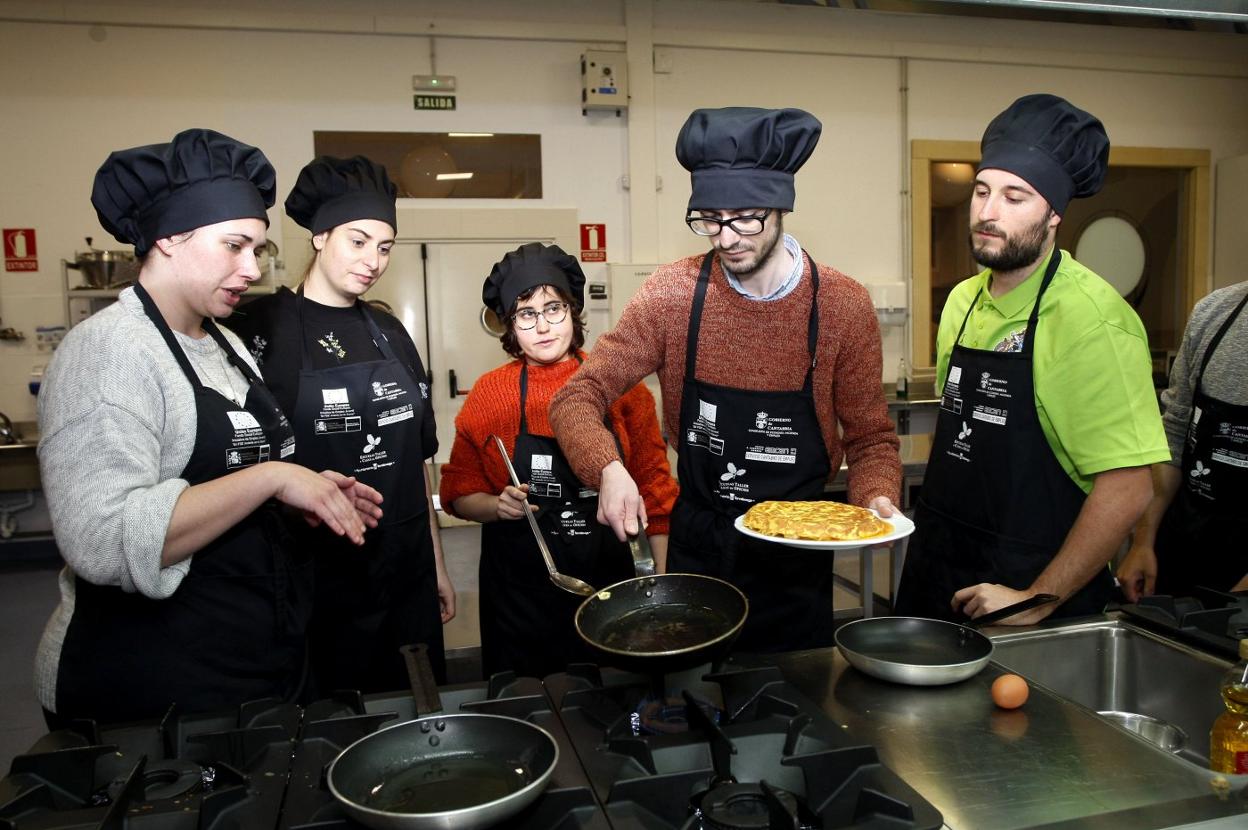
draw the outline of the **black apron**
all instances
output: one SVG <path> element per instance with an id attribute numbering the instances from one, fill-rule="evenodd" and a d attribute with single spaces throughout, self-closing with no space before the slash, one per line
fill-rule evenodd
<path id="1" fill-rule="evenodd" d="M 172 596 L 159 600 L 75 578 L 75 607 L 63 646 L 57 680 L 57 714 L 63 718 L 83 717 L 112 722 L 160 716 L 174 702 L 184 712 L 215 710 L 266 697 L 294 698 L 300 691 L 304 662 L 304 636 L 310 601 L 311 566 L 296 556 L 276 502 L 270 501 L 194 554 L 188 573 Z M 204 320 L 203 327 L 251 384 L 243 407 L 203 385 L 145 288 L 136 283 L 135 292 L 193 388 L 196 407 L 196 434 L 193 452 L 180 477 L 195 486 L 246 467 L 292 455 L 295 441 L 289 424 L 271 394 L 235 352 L 212 321 Z"/>
<path id="2" fill-rule="evenodd" d="M 479 571 L 480 628 L 484 677 L 508 669 L 525 676 L 542 677 L 563 670 L 569 662 L 592 662 L 595 658 L 575 631 L 574 616 L 583 599 L 552 584 L 526 519 L 487 522 L 482 525 Z M 530 483 L 528 500 L 538 507 L 536 518 L 559 571 L 601 588 L 634 576 L 628 544 L 617 541 L 611 529 L 597 523 L 598 492 L 581 484 L 554 438 L 529 433 L 526 410 L 528 378 L 527 363 L 520 371 L 520 425 L 512 461 L 520 481 Z"/>
<path id="3" fill-rule="evenodd" d="M 980 295 L 973 300 L 955 341 L 926 473 L 915 517 L 916 531 L 910 540 L 895 607 L 896 614 L 955 620 L 951 603 L 954 592 L 979 583 L 998 583 L 1017 590 L 1027 589 L 1056 555 L 1083 506 L 1086 496 L 1064 471 L 1044 436 L 1035 402 L 1033 375 L 1033 350 L 1041 300 L 1059 266 L 1062 252 L 1054 250 L 1031 312 L 1021 352 L 998 352 L 966 348 L 958 344 Z M 1052 618 L 1101 613 L 1113 587 L 1108 569 L 1102 568 L 1092 580 L 1058 607 Z"/>
<path id="4" fill-rule="evenodd" d="M 705 574 L 725 579 L 740 588 L 750 601 L 749 615 L 736 647 L 741 651 L 772 652 L 827 646 L 833 643 L 833 552 L 811 552 L 748 538 L 734 529 L 732 522 L 755 502 L 766 500 L 820 500 L 830 473 L 830 461 L 820 429 L 812 389 L 818 333 L 818 272 L 816 264 L 803 252 L 810 265 L 812 293 L 807 342 L 810 359 L 800 391 L 755 391 L 715 385 L 696 380 L 696 366 L 699 329 L 713 262 L 713 252 L 706 253 L 695 291 L 687 333 L 686 360 L 681 407 L 678 464 L 679 495 L 672 512 L 667 571 Z M 766 360 L 764 343 L 755 358 Z"/>
<path id="5" fill-rule="evenodd" d="M 1248 571 L 1248 512 L 1248 406 L 1227 403 L 1200 391 L 1204 372 L 1219 343 L 1248 302 L 1247 294 L 1217 331 L 1204 354 L 1194 388 L 1191 414 L 1181 464 L 1182 482 L 1159 527 L 1155 548 L 1158 560 L 1157 593 L 1189 597 L 1196 585 L 1229 591 Z"/>
<path id="6" fill-rule="evenodd" d="M 436 678 L 445 683 L 445 665 L 434 549 L 428 515 L 421 430 L 426 402 L 420 384 L 398 358 L 364 302 L 354 303 L 382 358 L 321 369 L 313 368 L 302 315 L 303 289 L 295 297 L 300 329 L 301 366 L 293 422 L 299 448 L 297 462 L 316 471 L 328 469 L 356 478 L 383 494 L 381 526 L 367 531 L 361 548 L 323 528 L 305 528 L 299 534 L 316 556 L 316 592 L 309 638 L 312 671 L 319 695 L 341 688 L 377 692 L 408 688 L 407 669 L 397 649 L 407 643 L 427 643 Z"/>

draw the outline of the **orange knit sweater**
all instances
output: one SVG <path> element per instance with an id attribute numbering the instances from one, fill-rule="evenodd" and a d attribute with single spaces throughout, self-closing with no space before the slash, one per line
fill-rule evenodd
<path id="1" fill-rule="evenodd" d="M 456 433 L 449 462 L 442 467 L 440 491 L 441 507 L 454 514 L 454 500 L 478 492 L 498 494 L 511 479 L 490 435 L 498 434 L 512 455 L 520 424 L 519 385 L 521 362 L 516 359 L 485 374 L 474 383 L 456 420 Z M 654 397 L 641 383 L 635 384 L 611 407 L 611 420 L 624 454 L 623 463 L 637 483 L 646 508 L 649 535 L 668 534 L 669 518 L 678 490 L 670 470 L 655 411 Z M 548 366 L 529 365 L 526 410 L 529 433 L 551 436 L 548 409 L 551 398 L 577 371 L 581 364 L 572 359 Z"/>
<path id="2" fill-rule="evenodd" d="M 557 438 L 580 478 L 596 486 L 603 468 L 618 456 L 601 422 L 601 414 L 610 402 L 651 372 L 657 372 L 661 384 L 664 420 L 668 436 L 680 436 L 679 417 L 685 368 L 686 336 L 702 254 L 664 265 L 648 278 L 613 330 L 599 338 L 587 363 L 553 399 L 550 416 Z M 902 473 L 895 430 L 888 417 L 882 386 L 882 350 L 878 323 L 866 288 L 832 268 L 819 266 L 819 331 L 813 389 L 820 426 L 834 477 L 844 457 L 848 462 L 849 498 L 859 506 L 883 495 L 898 503 Z M 751 390 L 800 390 L 808 364 L 807 323 L 813 292 L 808 265 L 798 286 L 785 298 L 762 302 L 743 297 L 729 285 L 716 258 L 705 301 L 698 341 L 697 378 L 708 383 Z"/>

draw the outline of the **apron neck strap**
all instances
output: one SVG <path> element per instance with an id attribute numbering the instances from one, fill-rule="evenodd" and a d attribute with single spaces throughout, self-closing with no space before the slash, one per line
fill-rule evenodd
<path id="1" fill-rule="evenodd" d="M 149 293 L 140 281 L 135 281 L 134 292 L 141 302 L 145 312 L 165 341 L 168 348 L 195 391 L 202 391 L 204 387 L 180 344 L 176 339 L 170 327 Z M 215 326 L 206 318 L 202 324 L 206 330 L 215 331 Z M 233 350 L 227 350 L 227 354 L 231 354 Z"/>
<path id="2" fill-rule="evenodd" d="M 369 332 L 375 347 L 388 360 L 395 360 L 395 354 L 388 341 L 377 325 L 370 310 L 366 308 L 367 302 L 357 299 L 352 305 L 361 316 Z M 303 306 L 305 300 L 303 286 L 301 283 L 296 291 L 296 309 L 301 355 L 301 370 L 305 370 L 311 367 L 311 351 L 309 347 L 304 325 Z"/>
<path id="3" fill-rule="evenodd" d="M 687 333 L 685 369 L 685 379 L 696 380 L 697 345 L 704 303 L 714 259 L 714 250 L 707 252 L 703 259 L 695 291 Z M 808 318 L 808 336 L 807 343 L 809 360 L 802 388 L 802 392 L 810 392 L 813 386 L 813 372 L 817 363 L 816 353 L 818 338 L 818 299 L 819 281 L 818 266 L 803 249 L 802 254 L 804 261 L 809 264 L 812 280 L 812 301 Z"/>
<path id="4" fill-rule="evenodd" d="M 1214 352 L 1230 327 L 1248 302 L 1248 291 L 1221 325 L 1208 345 L 1202 358 L 1194 389 L 1199 392 L 1205 370 Z"/>
<path id="5" fill-rule="evenodd" d="M 522 355 L 521 360 L 521 367 L 519 384 L 520 398 L 520 424 L 519 431 L 522 435 L 528 432 L 526 407 L 527 398 L 528 380 L 527 361 Z M 581 357 L 575 350 L 571 354 L 572 358 L 579 364 L 584 364 Z"/>
<path id="6" fill-rule="evenodd" d="M 1041 299 L 1052 281 L 1060 264 L 1062 254 L 1060 249 L 1055 246 L 1046 269 L 1029 317 L 1022 351 L 1029 353 L 1033 346 Z M 964 317 L 954 342 L 955 346 L 959 344 L 970 316 L 983 293 L 984 289 L 981 285 L 972 301 Z"/>

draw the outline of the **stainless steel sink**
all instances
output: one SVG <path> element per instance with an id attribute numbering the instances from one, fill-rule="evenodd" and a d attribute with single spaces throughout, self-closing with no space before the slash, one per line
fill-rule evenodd
<path id="1" fill-rule="evenodd" d="M 994 635 L 994 662 L 1104 716 L 1107 721 L 1138 735 L 1200 767 L 1208 769 L 1209 729 L 1224 708 L 1219 692 L 1219 683 L 1230 661 L 1203 653 L 1117 619 L 1053 629 Z M 1174 731 L 1163 729 L 1167 725 L 1182 731 L 1186 739 L 1177 741 Z"/>

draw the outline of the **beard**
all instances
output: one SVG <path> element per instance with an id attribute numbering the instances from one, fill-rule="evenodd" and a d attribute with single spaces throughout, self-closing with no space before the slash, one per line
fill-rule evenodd
<path id="1" fill-rule="evenodd" d="M 1051 214 L 1050 210 L 1040 221 L 1013 236 L 1006 234 L 991 222 L 972 225 L 969 240 L 973 257 L 980 265 L 998 272 L 1008 272 L 1018 270 L 1036 262 L 1043 252 L 1048 235 L 1048 225 Z M 974 232 L 988 232 L 1000 235 L 1004 241 L 1004 246 L 998 251 L 994 252 L 981 245 L 976 245 Z"/>
<path id="2" fill-rule="evenodd" d="M 739 263 L 729 265 L 721 256 L 721 265 L 735 277 L 739 279 L 750 277 L 766 264 L 772 256 L 783 235 L 782 227 L 778 222 L 774 232 L 770 239 L 760 242 L 754 256 Z M 754 237 L 743 237 L 742 240 L 760 239 L 759 235 Z"/>

